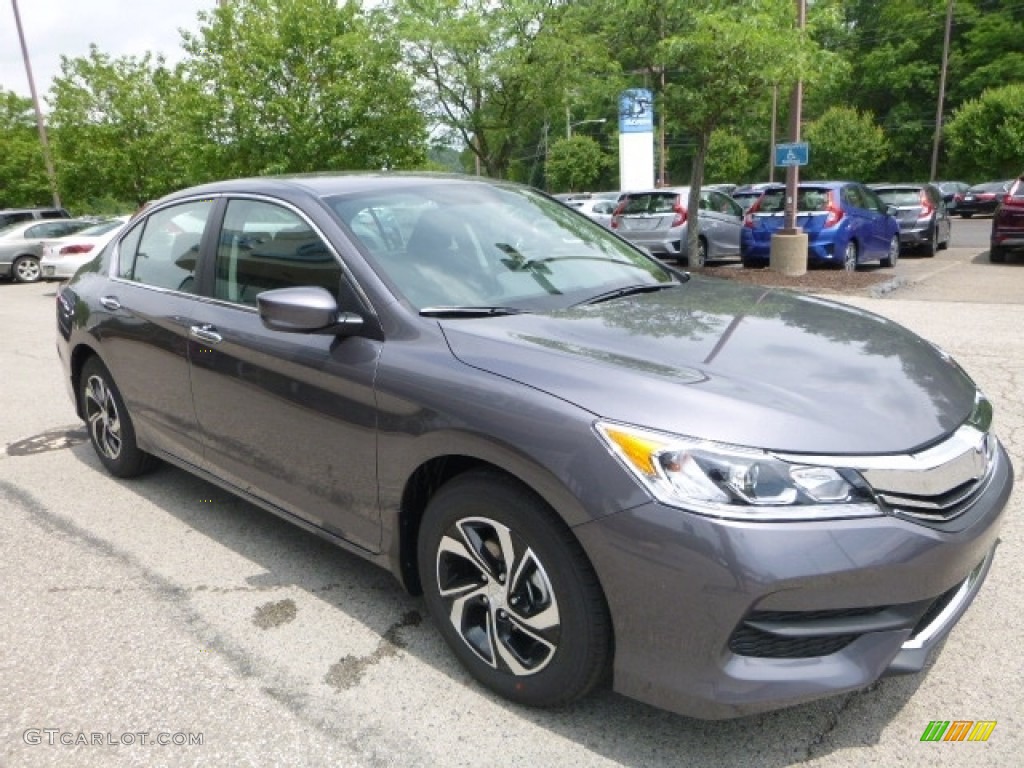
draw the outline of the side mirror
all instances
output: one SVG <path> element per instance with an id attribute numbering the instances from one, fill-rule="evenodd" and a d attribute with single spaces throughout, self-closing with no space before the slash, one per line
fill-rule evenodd
<path id="1" fill-rule="evenodd" d="M 356 335 L 364 326 L 363 318 L 354 312 L 340 312 L 335 298 L 324 288 L 317 286 L 301 286 L 263 291 L 256 297 L 259 314 L 264 326 L 272 330 L 293 333 L 308 333 L 344 336 Z"/>

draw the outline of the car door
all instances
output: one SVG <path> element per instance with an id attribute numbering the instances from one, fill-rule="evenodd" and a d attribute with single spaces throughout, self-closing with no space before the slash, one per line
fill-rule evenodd
<path id="1" fill-rule="evenodd" d="M 889 207 L 874 191 L 862 185 L 858 185 L 863 199 L 870 228 L 870 238 L 872 245 L 872 258 L 882 258 L 887 256 L 891 239 L 894 235 L 898 235 L 899 227 L 898 221 L 889 211 Z"/>
<path id="2" fill-rule="evenodd" d="M 194 292 L 197 256 L 216 202 L 209 198 L 160 207 L 139 220 L 117 244 L 108 291 L 99 299 L 105 313 L 97 332 L 102 340 L 103 361 L 120 389 L 133 420 L 142 448 L 158 454 L 168 454 L 193 466 L 203 466 L 203 446 L 199 436 L 193 407 L 189 368 L 190 345 L 189 330 L 199 300 Z"/>
<path id="3" fill-rule="evenodd" d="M 314 226 L 295 209 L 272 200 L 236 198 L 227 201 L 222 227 L 216 240 L 209 299 L 195 317 L 189 333 L 201 348 L 192 361 L 192 391 L 209 469 L 242 491 L 373 552 L 380 549 L 380 524 L 377 507 L 375 375 L 381 343 L 369 338 L 282 332 L 265 328 L 257 312 L 256 297 L 263 290 L 314 284 L 357 302 L 336 252 Z"/>

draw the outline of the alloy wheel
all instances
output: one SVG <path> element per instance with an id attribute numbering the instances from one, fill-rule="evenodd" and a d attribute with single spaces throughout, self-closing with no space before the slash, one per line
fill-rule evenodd
<path id="1" fill-rule="evenodd" d="M 25 283 L 38 281 L 41 277 L 41 270 L 38 260 L 32 257 L 22 257 L 15 262 L 14 269 L 15 276 L 17 281 Z"/>
<path id="2" fill-rule="evenodd" d="M 508 526 L 484 517 L 467 517 L 457 521 L 445 532 L 437 548 L 436 573 L 439 594 L 445 606 L 448 618 L 458 635 L 478 658 L 491 667 L 520 677 L 536 674 L 547 666 L 556 652 L 561 628 L 558 603 L 545 567 L 534 552 Z"/>
<path id="3" fill-rule="evenodd" d="M 844 251 L 843 262 L 843 267 L 845 271 L 850 272 L 856 271 L 857 265 L 857 244 L 851 240 L 847 244 Z"/>
<path id="4" fill-rule="evenodd" d="M 120 457 L 122 445 L 121 423 L 116 404 L 111 392 L 102 377 L 94 375 L 89 377 L 84 392 L 86 419 L 94 445 L 101 454 L 112 461 L 116 461 Z"/>

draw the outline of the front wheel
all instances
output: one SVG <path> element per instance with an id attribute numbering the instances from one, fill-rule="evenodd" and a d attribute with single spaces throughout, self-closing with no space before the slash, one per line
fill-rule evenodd
<path id="1" fill-rule="evenodd" d="M 899 236 L 894 234 L 890 241 L 887 253 L 887 255 L 880 260 L 881 267 L 890 268 L 895 267 L 899 257 L 900 247 Z"/>
<path id="2" fill-rule="evenodd" d="M 156 458 L 138 448 L 133 424 L 121 395 L 107 369 L 96 357 L 91 357 L 83 367 L 80 380 L 80 397 L 91 442 L 100 460 L 112 475 L 123 478 L 140 475 L 155 466 Z"/>
<path id="3" fill-rule="evenodd" d="M 15 281 L 22 283 L 30 283 L 39 281 L 41 278 L 41 271 L 39 260 L 33 256 L 22 256 L 15 261 L 12 268 L 12 273 Z"/>
<path id="4" fill-rule="evenodd" d="M 427 607 L 448 645 L 475 679 L 498 694 L 523 705 L 546 707 L 566 705 L 588 693 L 604 676 L 611 652 L 610 621 L 598 581 L 577 540 L 543 501 L 514 480 L 492 472 L 477 471 L 454 478 L 439 490 L 425 510 L 418 541 L 418 567 Z"/>

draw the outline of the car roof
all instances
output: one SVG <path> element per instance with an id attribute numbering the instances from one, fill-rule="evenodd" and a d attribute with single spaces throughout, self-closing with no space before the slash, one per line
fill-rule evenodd
<path id="1" fill-rule="evenodd" d="M 506 185 L 511 183 L 493 179 L 455 174 L 396 172 L 379 172 L 325 173 L 241 178 L 214 182 L 184 189 L 162 198 L 159 202 L 197 195 L 242 192 L 274 195 L 303 194 L 320 197 L 354 193 L 362 194 L 392 190 L 419 185 L 469 184 Z"/>

